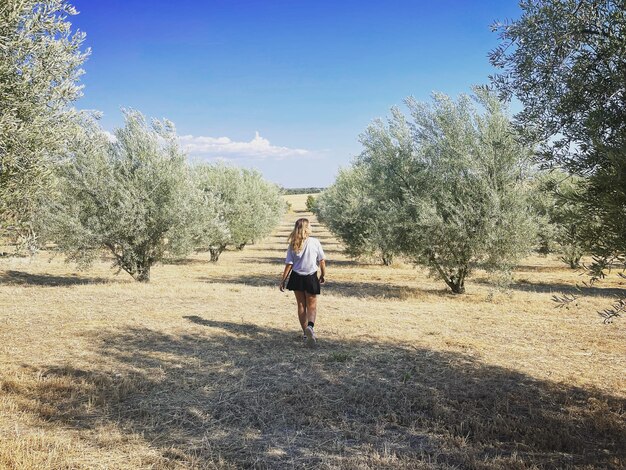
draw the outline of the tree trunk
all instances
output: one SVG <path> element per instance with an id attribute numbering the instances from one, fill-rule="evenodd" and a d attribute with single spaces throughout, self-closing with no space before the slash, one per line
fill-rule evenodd
<path id="1" fill-rule="evenodd" d="M 444 270 L 439 264 L 434 256 L 430 256 L 430 263 L 433 268 L 434 267 L 441 277 L 455 294 L 464 294 L 465 292 L 464 281 L 468 271 L 468 266 L 463 266 L 457 269 L 456 273 L 447 274 Z"/>
<path id="2" fill-rule="evenodd" d="M 149 265 L 147 266 L 139 266 L 134 276 L 135 280 L 139 282 L 143 282 L 146 283 L 150 281 L 150 267 Z"/>
<path id="3" fill-rule="evenodd" d="M 449 284 L 453 293 L 458 294 L 465 294 L 464 279 L 460 279 L 462 280 L 455 280 L 453 281 Z"/>
<path id="4" fill-rule="evenodd" d="M 580 261 L 582 256 L 570 255 L 565 255 L 560 258 L 564 263 L 568 264 L 571 269 L 579 269 L 580 267 Z"/>
<path id="5" fill-rule="evenodd" d="M 211 262 L 217 262 L 221 254 L 225 248 L 225 245 L 221 245 L 217 247 L 210 247 L 209 250 L 211 256 L 210 259 Z"/>
<path id="6" fill-rule="evenodd" d="M 458 294 L 464 294 L 465 292 L 464 282 L 467 272 L 467 267 L 462 267 L 457 270 L 456 274 L 450 275 L 450 286 L 453 293 Z"/>

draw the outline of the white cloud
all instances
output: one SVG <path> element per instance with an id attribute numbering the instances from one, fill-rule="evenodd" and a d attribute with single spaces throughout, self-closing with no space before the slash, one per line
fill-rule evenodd
<path id="1" fill-rule="evenodd" d="M 260 136 L 258 130 L 255 136 L 250 142 L 240 142 L 234 141 L 227 137 L 214 137 L 185 135 L 179 137 L 182 148 L 192 157 L 197 157 L 205 159 L 224 159 L 228 160 L 237 159 L 272 159 L 279 160 L 292 157 L 310 156 L 311 152 L 307 150 L 303 149 L 283 147 L 272 145 L 270 141 Z"/>

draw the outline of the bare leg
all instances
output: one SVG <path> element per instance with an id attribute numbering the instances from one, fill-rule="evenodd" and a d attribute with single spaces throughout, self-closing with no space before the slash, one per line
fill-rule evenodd
<path id="1" fill-rule="evenodd" d="M 317 310 L 317 298 L 315 294 L 305 293 L 306 299 L 306 320 L 304 326 L 304 328 L 309 321 L 315 323 Z"/>
<path id="2" fill-rule="evenodd" d="M 293 291 L 296 297 L 297 303 L 298 316 L 303 332 L 306 328 L 307 324 L 307 298 L 304 291 Z"/>

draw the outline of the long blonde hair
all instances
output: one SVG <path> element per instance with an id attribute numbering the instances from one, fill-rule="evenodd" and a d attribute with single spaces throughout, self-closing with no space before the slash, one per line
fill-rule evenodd
<path id="1" fill-rule="evenodd" d="M 309 236 L 311 232 L 310 224 L 308 219 L 304 218 L 299 218 L 295 223 L 294 229 L 289 236 L 288 240 L 291 248 L 294 253 L 298 253 L 302 250 L 304 242 Z"/>

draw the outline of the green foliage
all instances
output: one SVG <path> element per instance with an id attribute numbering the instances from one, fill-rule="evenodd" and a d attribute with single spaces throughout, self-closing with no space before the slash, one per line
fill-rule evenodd
<path id="1" fill-rule="evenodd" d="M 591 252 L 592 248 L 590 241 L 601 228 L 597 215 L 586 213 L 585 195 L 588 180 L 559 171 L 538 174 L 534 182 L 534 193 L 535 207 L 540 206 L 541 213 L 540 217 L 546 221 L 543 225 L 548 227 L 544 232 L 545 238 L 550 238 L 548 242 L 551 246 L 552 250 L 560 253 L 560 258 L 573 269 L 579 268 L 582 256 Z"/>
<path id="2" fill-rule="evenodd" d="M 372 199 L 385 204 L 383 211 L 390 220 L 389 233 L 397 250 L 422 265 L 428 266 L 433 274 L 442 278 L 454 293 L 463 293 L 466 276 L 476 267 L 500 271 L 510 269 L 521 255 L 526 254 L 534 242 L 535 232 L 526 192 L 529 149 L 520 144 L 502 105 L 491 93 L 477 87 L 474 106 L 470 97 L 462 96 L 456 103 L 443 94 L 434 94 L 433 104 L 418 103 L 411 99 L 406 102 L 412 117 L 412 123 L 397 109 L 392 109 L 392 115 L 387 122 L 375 121 L 360 138 L 365 149 L 356 162 L 366 173 Z"/>
<path id="3" fill-rule="evenodd" d="M 0 4 L 0 235 L 7 234 L 17 237 L 26 237 L 26 241 L 34 242 L 33 214 L 41 200 L 45 198 L 51 185 L 52 167 L 61 157 L 67 145 L 78 133 L 78 113 L 69 106 L 82 94 L 78 81 L 82 73 L 81 66 L 89 52 L 80 49 L 84 39 L 84 33 L 72 33 L 68 17 L 77 13 L 66 0 L 3 0 Z"/>
<path id="4" fill-rule="evenodd" d="M 564 166 L 569 172 L 589 178 L 584 198 L 585 214 L 597 214 L 603 228 L 590 234 L 593 238 L 588 241 L 594 253 L 606 258 L 626 253 L 626 166 L 626 98 L 625 87 L 626 67 L 626 10 L 622 0 L 590 1 L 568 0 L 526 0 L 521 2 L 522 16 L 517 21 L 494 25 L 502 40 L 501 46 L 491 53 L 491 63 L 503 71 L 492 78 L 494 84 L 504 96 L 516 96 L 525 107 L 516 120 L 529 140 L 543 142 L 540 154 L 544 162 Z"/>
<path id="5" fill-rule="evenodd" d="M 559 246 L 557 232 L 557 228 L 551 219 L 551 215 L 556 204 L 554 192 L 552 183 L 553 179 L 549 173 L 544 171 L 539 171 L 532 175 L 529 187 L 529 202 L 532 209 L 537 230 L 536 244 L 534 248 L 538 254 L 545 255 L 559 251 Z"/>
<path id="6" fill-rule="evenodd" d="M 320 193 L 325 188 L 315 187 L 308 187 L 306 188 L 281 188 L 281 192 L 286 195 L 290 195 L 311 194 Z"/>
<path id="7" fill-rule="evenodd" d="M 247 244 L 252 243 L 268 235 L 278 223 L 285 209 L 278 187 L 264 180 L 261 174 L 256 171 L 220 165 L 199 165 L 194 168 L 196 184 L 205 196 L 203 208 L 208 212 L 208 218 L 217 211 L 219 224 L 212 223 L 202 228 L 199 244 L 210 250 L 212 261 L 218 261 L 220 255 L 229 244 L 241 250 Z"/>
<path id="8" fill-rule="evenodd" d="M 42 225 L 41 229 L 71 261 L 87 267 L 100 253 L 103 247 L 114 256 L 114 265 L 140 281 L 149 282 L 151 267 L 166 256 L 172 257 L 184 255 L 192 250 L 201 214 L 200 193 L 194 187 L 184 155 L 179 148 L 174 126 L 169 122 L 153 121 L 150 126 L 138 111 L 125 111 L 125 127 L 115 131 L 117 142 L 111 143 L 94 122 L 84 122 L 83 131 L 71 146 L 71 156 L 58 170 L 59 177 L 55 197 L 38 219 Z"/>
<path id="9" fill-rule="evenodd" d="M 314 212 L 315 209 L 316 199 L 314 196 L 310 195 L 308 195 L 306 201 L 306 207 L 307 211 L 312 212 Z"/>
<path id="10" fill-rule="evenodd" d="M 371 256 L 379 257 L 385 265 L 390 265 L 393 259 L 394 247 L 393 227 L 392 220 L 387 217 L 388 212 L 386 201 L 375 198 L 375 187 L 370 184 L 366 168 L 357 165 L 350 168 L 341 170 L 335 182 L 318 197 L 314 210 L 319 220 L 325 224 L 333 234 L 340 239 L 345 247 L 346 252 L 350 257 Z"/>

